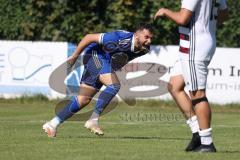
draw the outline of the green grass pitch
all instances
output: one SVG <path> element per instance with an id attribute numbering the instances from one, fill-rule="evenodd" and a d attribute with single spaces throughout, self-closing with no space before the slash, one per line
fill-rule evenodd
<path id="1" fill-rule="evenodd" d="M 218 151 L 217 153 L 206 154 L 196 153 L 186 153 L 184 149 L 189 141 L 191 134 L 185 123 L 184 119 L 176 106 L 173 102 L 149 101 L 139 101 L 135 107 L 130 107 L 121 102 L 118 107 L 101 118 L 101 125 L 105 133 L 104 137 L 99 137 L 91 133 L 83 127 L 85 122 L 69 121 L 60 126 L 57 137 L 52 139 L 47 137 L 42 130 L 42 124 L 54 116 L 54 105 L 58 102 L 54 101 L 27 99 L 8 100 L 0 99 L 0 160 L 93 160 L 91 159 L 100 160 L 145 160 L 143 159 L 152 160 L 178 160 L 182 159 L 187 160 L 201 160 L 210 160 L 214 159 L 221 160 L 238 160 L 240 156 L 240 105 L 231 105 L 221 106 L 215 105 L 212 107 L 213 113 L 213 130 L 214 142 Z"/>

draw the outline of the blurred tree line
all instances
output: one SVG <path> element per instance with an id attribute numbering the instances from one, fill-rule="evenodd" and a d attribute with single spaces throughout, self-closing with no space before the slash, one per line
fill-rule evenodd
<path id="1" fill-rule="evenodd" d="M 139 22 L 152 22 L 152 19 L 156 11 L 161 7 L 167 7 L 176 10 L 178 10 L 180 6 L 180 0 L 101 0 L 0 0 L 0 39 L 9 40 L 30 40 L 37 41 L 41 40 L 50 41 L 66 41 L 76 43 L 87 33 L 104 32 L 110 31 L 118 29 L 123 29 L 133 31 L 136 26 Z M 240 18 L 237 10 L 240 8 L 240 0 L 228 0 L 228 5 L 230 13 L 230 17 L 229 21 L 219 28 L 217 35 L 218 41 L 218 46 L 236 47 L 240 47 Z M 178 44 L 178 28 L 174 23 L 166 19 L 161 19 L 154 23 L 156 27 L 155 33 L 154 44 L 168 45 L 169 44 Z"/>

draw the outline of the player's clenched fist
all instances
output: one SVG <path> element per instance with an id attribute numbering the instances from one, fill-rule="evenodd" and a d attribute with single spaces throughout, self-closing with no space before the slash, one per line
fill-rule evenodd
<path id="1" fill-rule="evenodd" d="M 69 57 L 67 61 L 68 67 L 68 68 L 72 68 L 72 67 L 75 63 L 78 57 L 78 56 L 73 55 Z"/>

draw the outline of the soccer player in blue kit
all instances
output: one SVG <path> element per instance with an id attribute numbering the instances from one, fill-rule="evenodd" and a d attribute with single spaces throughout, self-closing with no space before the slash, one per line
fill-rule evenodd
<path id="1" fill-rule="evenodd" d="M 88 105 L 93 97 L 100 89 L 103 85 L 106 87 L 100 94 L 97 101 L 95 106 L 94 111 L 89 120 L 85 123 L 85 127 L 95 134 L 100 135 L 104 134 L 98 123 L 101 114 L 105 108 L 110 102 L 118 92 L 120 89 L 120 83 L 117 76 L 115 72 L 120 67 L 112 67 L 119 65 L 113 64 L 113 60 L 115 59 L 114 63 L 119 63 L 124 65 L 128 62 L 132 60 L 149 52 L 151 43 L 153 36 L 153 29 L 151 25 L 146 23 L 141 23 L 137 28 L 134 33 L 126 31 L 120 30 L 115 31 L 106 33 L 88 34 L 81 40 L 72 56 L 68 60 L 68 64 L 73 67 L 79 55 L 82 53 L 84 54 L 83 59 L 84 69 L 82 77 L 80 84 L 80 88 L 78 96 L 73 96 L 70 102 L 60 111 L 56 115 L 53 119 L 47 122 L 43 126 L 43 130 L 47 133 L 48 137 L 55 137 L 57 132 L 57 127 L 87 105 Z M 115 60 L 122 56 L 126 57 L 125 62 L 118 62 Z"/>

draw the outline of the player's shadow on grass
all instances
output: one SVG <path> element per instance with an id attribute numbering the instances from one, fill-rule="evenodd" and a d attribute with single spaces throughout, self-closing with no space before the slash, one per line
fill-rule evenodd
<path id="1" fill-rule="evenodd" d="M 74 138 L 80 138 L 85 139 L 83 138 L 96 139 L 129 139 L 144 140 L 180 140 L 180 141 L 184 140 L 188 140 L 190 139 L 184 138 L 180 138 L 176 137 L 178 138 L 165 137 L 161 137 L 151 136 L 153 137 L 149 136 L 150 137 L 142 136 L 78 136 Z M 71 138 L 73 137 L 68 137 Z"/>

